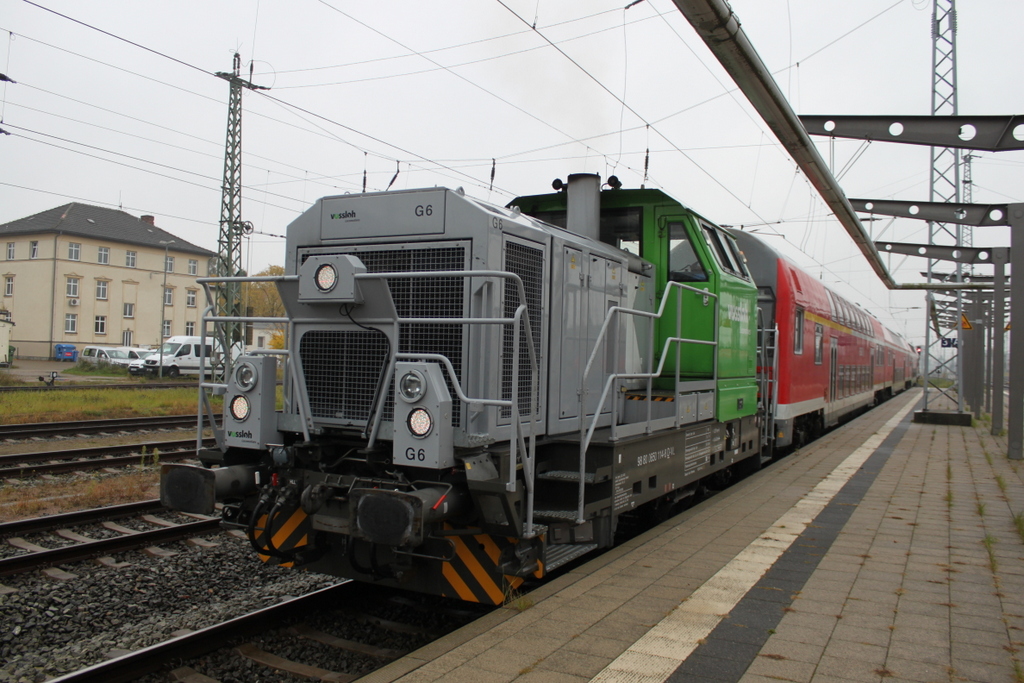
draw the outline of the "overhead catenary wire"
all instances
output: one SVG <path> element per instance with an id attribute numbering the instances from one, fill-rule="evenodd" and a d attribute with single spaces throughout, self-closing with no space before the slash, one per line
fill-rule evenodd
<path id="1" fill-rule="evenodd" d="M 44 6 L 31 0 L 22 0 L 28 4 L 82 26 L 171 61 L 203 74 L 217 78 L 216 72 L 208 71 L 185 61 L 118 35 Z M 261 91 L 257 91 L 261 96 L 290 108 L 300 111 L 391 148 L 423 161 L 431 162 L 428 158 L 387 142 L 379 138 L 360 131 L 324 116 Z M 468 175 L 454 172 L 475 184 L 479 184 L 475 179 Z M 515 195 L 503 189 L 504 194 Z"/>

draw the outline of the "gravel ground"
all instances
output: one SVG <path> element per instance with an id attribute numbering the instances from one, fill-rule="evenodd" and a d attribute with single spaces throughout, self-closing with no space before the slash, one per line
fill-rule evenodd
<path id="1" fill-rule="evenodd" d="M 18 591 L 0 596 L 0 682 L 36 683 L 104 660 L 112 649 L 134 650 L 168 639 L 176 629 L 196 630 L 265 606 L 288 596 L 296 596 L 335 583 L 335 578 L 265 566 L 256 559 L 246 541 L 220 533 L 206 538 L 221 544 L 214 548 L 196 548 L 182 542 L 163 546 L 179 553 L 175 558 L 155 559 L 136 551 L 117 558 L 131 562 L 130 566 L 112 570 L 87 562 L 61 567 L 79 577 L 68 581 L 52 580 L 38 573 L 6 578 L 3 584 Z"/>

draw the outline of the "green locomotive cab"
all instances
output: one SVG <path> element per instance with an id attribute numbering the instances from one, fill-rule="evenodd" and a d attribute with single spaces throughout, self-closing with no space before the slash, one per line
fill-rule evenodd
<path id="1" fill-rule="evenodd" d="M 672 395 L 679 388 L 713 387 L 716 395 L 715 418 L 723 422 L 757 414 L 757 290 L 732 235 L 657 189 L 611 189 L 600 192 L 600 240 L 636 255 L 655 265 L 656 303 L 664 306 L 664 314 L 656 320 L 653 350 L 656 364 L 663 370 L 653 386 L 660 395 Z M 510 203 L 528 215 L 566 228 L 569 189 L 560 192 L 520 197 Z M 670 343 L 677 335 L 690 343 Z"/>

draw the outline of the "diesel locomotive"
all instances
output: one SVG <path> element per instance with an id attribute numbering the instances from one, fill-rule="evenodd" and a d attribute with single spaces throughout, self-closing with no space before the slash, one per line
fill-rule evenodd
<path id="1" fill-rule="evenodd" d="M 200 427 L 213 426 L 217 446 L 199 451 L 201 466 L 164 465 L 160 499 L 174 509 L 210 514 L 219 502 L 224 525 L 244 530 L 255 553 L 265 562 L 483 603 L 500 604 L 515 588 L 597 548 L 612 546 L 620 520 L 639 511 L 670 511 L 712 478 L 758 468 L 781 445 L 905 384 L 911 370 L 893 376 L 890 355 L 906 361 L 909 346 L 852 305 L 839 316 L 820 282 L 794 278 L 795 267 L 750 236 L 732 234 L 655 189 L 605 189 L 595 175 L 576 174 L 553 193 L 518 198 L 504 208 L 443 188 L 325 197 L 288 225 L 285 275 L 274 279 L 286 309 L 287 349 L 261 350 L 233 359 L 224 380 L 201 382 Z M 782 388 L 804 371 L 785 359 L 799 336 L 801 353 L 823 367 L 822 380 L 802 375 L 791 388 Z M 203 334 L 223 335 L 222 329 L 241 320 L 217 318 L 211 305 L 204 315 Z M 216 287 L 242 278 L 201 279 L 212 302 Z M 220 427 L 214 422 L 213 395 L 224 396 Z M 803 384 L 823 382 L 813 399 L 802 399 Z M 868 363 L 865 349 L 879 364 L 852 374 L 846 366 Z M 802 313 L 798 324 L 783 323 L 796 304 Z"/>

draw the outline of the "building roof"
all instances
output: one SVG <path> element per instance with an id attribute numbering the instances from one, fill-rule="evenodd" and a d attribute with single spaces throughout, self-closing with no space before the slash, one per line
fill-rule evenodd
<path id="1" fill-rule="evenodd" d="M 186 241 L 180 237 L 162 230 L 149 222 L 120 210 L 105 208 L 76 202 L 57 207 L 31 216 L 0 225 L 0 236 L 25 235 L 43 233 L 59 233 L 161 249 L 168 245 L 159 243 L 174 240 L 172 251 L 192 253 L 208 257 L 216 253 Z"/>

